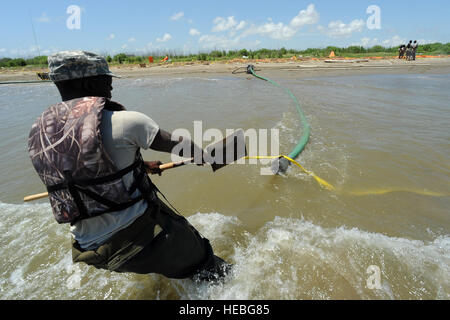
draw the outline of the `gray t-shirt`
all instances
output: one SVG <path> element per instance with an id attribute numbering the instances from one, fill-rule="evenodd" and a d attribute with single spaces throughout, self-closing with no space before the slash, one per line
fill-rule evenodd
<path id="1" fill-rule="evenodd" d="M 150 147 L 160 127 L 150 118 L 144 114 L 132 111 L 115 111 L 103 110 L 101 126 L 102 140 L 105 148 L 119 170 L 131 165 L 135 159 L 136 152 L 138 148 L 147 149 Z M 113 234 L 129 226 L 140 216 L 146 211 L 148 204 L 143 200 L 130 207 L 121 211 L 103 214 L 99 216 L 79 221 L 69 228 L 72 234 L 83 249 L 95 249 L 109 239 Z M 131 172 L 123 177 L 126 187 L 130 189 L 133 179 L 133 174 Z M 136 190 L 132 197 L 140 195 L 139 190 Z"/>

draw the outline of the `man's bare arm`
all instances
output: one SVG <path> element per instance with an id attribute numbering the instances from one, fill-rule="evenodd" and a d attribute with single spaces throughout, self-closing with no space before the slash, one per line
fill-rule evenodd
<path id="1" fill-rule="evenodd" d="M 160 128 L 156 135 L 150 148 L 156 151 L 171 153 L 173 153 L 174 148 L 181 143 L 186 147 L 184 148 L 176 148 L 181 150 L 174 153 L 182 157 L 187 157 L 185 156 L 193 157 L 196 164 L 203 164 L 203 150 L 189 139 L 185 137 L 180 137 L 176 140 L 172 140 L 172 135 L 168 132 Z M 183 154 L 185 149 L 190 150 L 190 155 Z"/>

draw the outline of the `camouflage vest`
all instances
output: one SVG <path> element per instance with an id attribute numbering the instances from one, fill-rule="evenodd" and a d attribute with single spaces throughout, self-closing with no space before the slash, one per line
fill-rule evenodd
<path id="1" fill-rule="evenodd" d="M 79 220 L 97 216 L 104 213 L 122 210 L 131 206 L 143 199 L 150 199 L 155 187 L 147 175 L 139 149 L 137 150 L 135 163 L 119 171 L 104 148 L 100 128 L 102 112 L 106 104 L 116 110 L 126 110 L 120 104 L 98 97 L 85 97 L 60 103 L 49 107 L 32 126 L 28 142 L 29 154 L 33 165 L 41 179 L 47 188 L 50 202 L 54 216 L 58 223 L 74 223 Z M 128 191 L 121 177 L 133 171 L 134 182 Z M 140 190 L 140 196 L 133 198 L 132 195 L 136 189 Z"/>

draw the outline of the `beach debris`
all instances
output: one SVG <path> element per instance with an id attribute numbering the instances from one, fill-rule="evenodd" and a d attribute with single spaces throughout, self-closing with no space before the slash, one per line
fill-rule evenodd
<path id="1" fill-rule="evenodd" d="M 42 80 L 50 80 L 49 75 L 48 73 L 43 72 L 41 73 L 37 72 L 36 74 L 39 79 Z"/>

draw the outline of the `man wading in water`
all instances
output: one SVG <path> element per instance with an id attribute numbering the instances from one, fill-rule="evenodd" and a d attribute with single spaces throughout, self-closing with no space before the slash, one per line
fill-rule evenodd
<path id="1" fill-rule="evenodd" d="M 58 223 L 70 223 L 70 230 L 73 236 L 72 253 L 74 262 L 83 262 L 98 268 L 118 272 L 129 272 L 142 274 L 157 273 L 170 278 L 191 278 L 195 280 L 215 280 L 224 277 L 231 266 L 213 254 L 211 246 L 187 220 L 173 211 L 158 198 L 156 188 L 146 173 L 161 174 L 159 161 L 144 162 L 140 153 L 140 148 L 170 153 L 177 144 L 182 143 L 194 155 L 201 155 L 194 162 L 199 165 L 203 164 L 203 150 L 184 137 L 172 142 L 170 134 L 162 129 L 149 117 L 139 112 L 127 111 L 118 103 L 111 101 L 112 75 L 105 59 L 95 54 L 82 51 L 71 52 L 65 51 L 49 57 L 49 75 L 61 94 L 62 102 L 48 108 L 32 127 L 29 138 L 29 152 L 33 165 L 47 188 L 54 216 Z"/>

